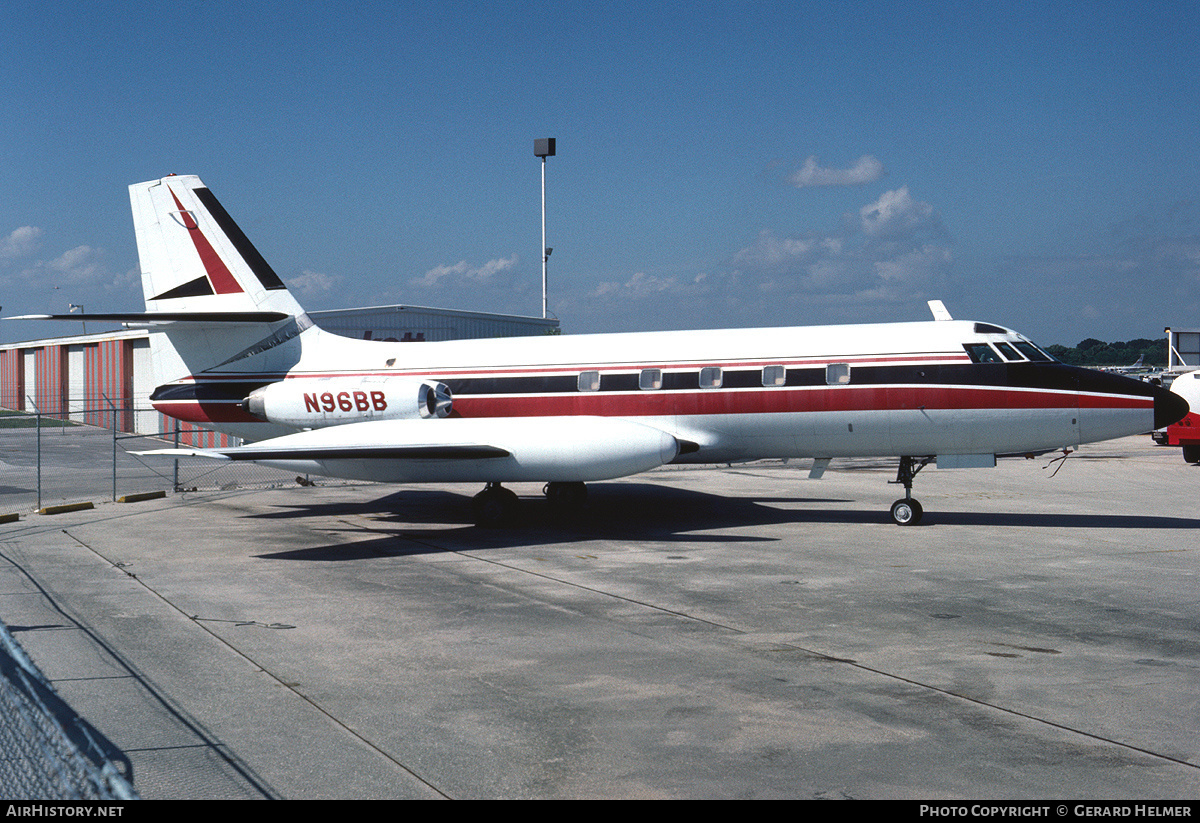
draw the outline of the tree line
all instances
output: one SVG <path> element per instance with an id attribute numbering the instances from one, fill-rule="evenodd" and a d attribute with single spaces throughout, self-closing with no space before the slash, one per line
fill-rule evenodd
<path id="1" fill-rule="evenodd" d="M 1143 365 L 1149 367 L 1165 367 L 1167 360 L 1166 343 L 1165 339 L 1139 339 L 1108 343 L 1092 338 L 1081 341 L 1074 347 L 1068 347 L 1056 344 L 1043 347 L 1047 352 L 1062 362 L 1073 365 L 1090 366 L 1128 366 L 1136 362 L 1140 356 L 1144 357 Z"/>

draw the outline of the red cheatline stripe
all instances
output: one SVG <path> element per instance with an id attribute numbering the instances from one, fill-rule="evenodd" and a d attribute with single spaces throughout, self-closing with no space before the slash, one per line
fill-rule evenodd
<path id="1" fill-rule="evenodd" d="M 1153 398 L 1018 390 L 993 390 L 964 387 L 864 387 L 856 389 L 764 390 L 673 393 L 601 394 L 577 393 L 535 396 L 456 397 L 454 410 L 463 417 L 522 417 L 586 415 L 634 417 L 648 415 L 766 414 L 772 413 L 975 409 L 1074 409 L 1078 408 L 1153 409 Z M 241 409 L 240 401 L 202 402 L 185 400 L 155 402 L 154 407 L 165 414 L 196 422 L 262 422 Z"/>
<path id="2" fill-rule="evenodd" d="M 177 196 L 171 191 L 180 214 L 205 268 L 215 293 L 220 294 L 241 293 L 243 290 L 199 228 L 189 211 L 185 210 Z"/>
<path id="3" fill-rule="evenodd" d="M 679 393 L 648 392 L 628 395 L 578 394 L 527 396 L 455 397 L 455 411 L 466 417 L 597 415 L 602 416 L 748 414 L 801 412 L 891 411 L 906 410 L 1002 409 L 1153 408 L 1153 398 L 1101 395 L 1077 395 L 1066 393 L 926 386 L 922 387 L 865 387 L 853 389 L 778 391 L 723 391 Z"/>

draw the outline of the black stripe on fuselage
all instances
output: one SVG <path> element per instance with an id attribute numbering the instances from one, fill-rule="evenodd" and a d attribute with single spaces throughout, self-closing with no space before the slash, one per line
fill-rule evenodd
<path id="1" fill-rule="evenodd" d="M 934 364 L 867 366 L 851 365 L 848 383 L 831 384 L 842 386 L 901 385 L 960 385 L 1002 388 L 1074 391 L 1153 397 L 1155 389 L 1151 385 L 1122 376 L 1055 363 Z M 546 376 L 514 376 L 443 379 L 455 396 L 570 393 L 578 391 L 578 374 Z M 722 369 L 720 388 L 707 390 L 776 388 L 763 385 L 763 369 Z M 599 392 L 631 392 L 639 390 L 639 372 L 601 372 Z M 806 387 L 827 385 L 826 368 L 821 367 L 787 368 L 785 387 Z M 699 370 L 677 371 L 663 370 L 661 390 L 699 390 Z"/>
<path id="2" fill-rule="evenodd" d="M 274 381 L 253 382 L 237 381 L 207 381 L 192 383 L 166 384 L 158 386 L 150 396 L 150 402 L 241 402 L 255 389 Z"/>

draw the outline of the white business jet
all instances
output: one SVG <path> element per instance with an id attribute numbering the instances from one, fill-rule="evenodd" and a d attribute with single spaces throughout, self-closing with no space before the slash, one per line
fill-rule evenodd
<path id="1" fill-rule="evenodd" d="M 922 507 L 911 495 L 913 479 L 922 468 L 994 467 L 997 456 L 1034 454 L 1153 430 L 1183 418 L 1189 407 L 1178 395 L 1124 376 L 1062 365 L 1016 331 L 988 323 L 953 320 L 940 301 L 931 301 L 932 322 L 534 337 L 403 343 L 350 339 L 319 329 L 214 196 L 197 176 L 171 176 L 129 187 L 145 297 L 145 313 L 88 315 L 149 329 L 156 384 L 150 403 L 164 414 L 244 438 L 236 448 L 157 450 L 161 454 L 247 460 L 302 473 L 386 482 L 485 482 L 475 501 L 479 524 L 510 522 L 518 499 L 503 483 L 539 481 L 554 507 L 582 505 L 587 483 L 636 474 L 670 463 L 724 463 L 769 458 L 812 458 L 816 478 L 834 457 L 898 457 L 897 480 L 906 493 L 890 507 L 894 523 L 911 526 L 922 519 Z M 79 320 L 74 314 L 41 317 Z"/>

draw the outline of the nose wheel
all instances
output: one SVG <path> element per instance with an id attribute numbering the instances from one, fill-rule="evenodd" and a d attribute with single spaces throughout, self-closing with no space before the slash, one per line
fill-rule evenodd
<path id="1" fill-rule="evenodd" d="M 911 496 L 911 492 L 914 478 L 924 467 L 935 459 L 931 457 L 915 458 L 908 456 L 903 456 L 900 461 L 896 480 L 890 482 L 903 485 L 905 489 L 905 497 L 892 503 L 890 512 L 892 520 L 896 525 L 907 526 L 915 525 L 921 521 L 923 514 L 923 509 L 920 503 Z"/>
<path id="2" fill-rule="evenodd" d="M 923 515 L 923 508 L 917 500 L 912 498 L 906 498 L 895 501 L 891 507 L 891 518 L 896 525 L 907 526 L 919 523 Z"/>

